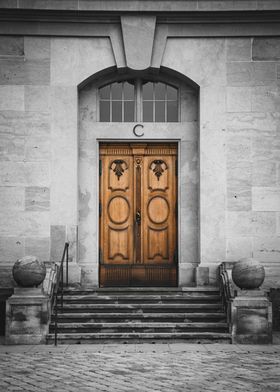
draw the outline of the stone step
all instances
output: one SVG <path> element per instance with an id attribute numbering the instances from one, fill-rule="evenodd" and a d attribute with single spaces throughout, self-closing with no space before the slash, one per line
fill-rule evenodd
<path id="1" fill-rule="evenodd" d="M 60 344 L 71 344 L 75 343 L 79 344 L 86 343 L 136 343 L 150 342 L 149 343 L 166 341 L 179 342 L 208 343 L 216 343 L 220 342 L 227 343 L 231 343 L 231 337 L 229 333 L 201 332 L 185 332 L 163 333 L 149 333 L 131 332 L 129 333 L 64 333 L 58 335 L 58 340 Z M 47 344 L 50 344 L 54 343 L 54 334 L 47 334 Z"/>
<path id="2" fill-rule="evenodd" d="M 81 322 L 85 321 L 90 322 L 120 322 L 141 321 L 142 323 L 149 322 L 158 322 L 156 321 L 167 322 L 171 321 L 174 322 L 197 322 L 201 321 L 210 322 L 208 321 L 222 322 L 226 320 L 226 315 L 222 312 L 216 312 L 200 313 L 196 312 L 192 313 L 147 313 L 139 312 L 137 313 L 58 313 L 58 322 L 62 322 L 66 323 L 70 322 Z M 54 316 L 51 320 L 54 321 Z"/>
<path id="3" fill-rule="evenodd" d="M 182 295 L 195 293 L 196 294 L 201 293 L 205 293 L 209 295 L 219 295 L 219 288 L 206 286 L 204 287 L 195 287 L 181 288 L 149 287 L 141 287 L 135 288 L 131 287 L 125 288 L 119 287 L 121 288 L 79 288 L 75 287 L 73 288 L 69 287 L 64 289 L 64 295 L 91 295 L 96 294 L 97 296 L 110 295 L 116 296 L 123 295 L 127 296 L 134 295 Z"/>
<path id="4" fill-rule="evenodd" d="M 185 293 L 184 295 L 148 295 L 124 295 L 112 296 L 113 295 L 104 296 L 106 295 L 98 296 L 96 294 L 80 295 L 64 295 L 63 302 L 68 304 L 73 303 L 117 303 L 121 304 L 132 303 L 182 303 L 186 303 L 201 302 L 205 303 L 212 302 L 220 302 L 220 295 L 208 295 L 204 293 L 196 294 L 198 293 L 193 293 L 189 294 Z M 58 303 L 61 303 L 61 299 L 60 297 Z"/>
<path id="5" fill-rule="evenodd" d="M 107 304 L 102 303 L 94 304 L 90 303 L 86 304 L 67 304 L 67 303 L 63 305 L 63 311 L 58 305 L 58 312 L 62 313 L 69 312 L 73 313 L 74 312 L 81 313 L 87 312 L 87 313 L 91 312 L 110 313 L 119 312 L 123 313 L 144 312 L 172 312 L 176 309 L 176 312 L 191 312 L 200 311 L 206 312 L 215 310 L 222 311 L 222 307 L 221 303 L 174 303 L 170 304 L 166 303 L 155 303 L 149 304 L 145 303 L 121 304 Z"/>
<path id="6" fill-rule="evenodd" d="M 131 332 L 152 333 L 163 332 L 167 333 L 180 332 L 196 332 L 200 331 L 211 332 L 227 332 L 228 327 L 226 323 L 215 323 L 211 322 L 193 323 L 151 322 L 143 323 L 139 322 L 117 323 L 92 323 L 89 322 L 85 323 L 57 323 L 57 329 L 59 333 L 116 333 Z M 52 322 L 50 328 L 50 332 L 54 332 L 55 326 Z"/>

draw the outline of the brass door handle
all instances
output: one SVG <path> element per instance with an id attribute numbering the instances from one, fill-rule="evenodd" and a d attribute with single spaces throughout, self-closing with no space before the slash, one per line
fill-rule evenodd
<path id="1" fill-rule="evenodd" d="M 136 223 L 139 224 L 141 223 L 141 213 L 142 212 L 138 211 L 136 213 Z"/>

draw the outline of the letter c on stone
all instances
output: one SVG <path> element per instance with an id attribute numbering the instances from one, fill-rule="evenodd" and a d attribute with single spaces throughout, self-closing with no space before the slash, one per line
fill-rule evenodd
<path id="1" fill-rule="evenodd" d="M 133 128 L 133 134 L 137 137 L 142 137 L 144 134 L 143 130 L 141 133 L 139 133 L 137 132 L 137 128 L 139 128 L 143 129 L 145 127 L 141 124 L 136 124 Z"/>

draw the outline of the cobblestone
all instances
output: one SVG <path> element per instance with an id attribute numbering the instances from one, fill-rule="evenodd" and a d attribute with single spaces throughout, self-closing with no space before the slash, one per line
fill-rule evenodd
<path id="1" fill-rule="evenodd" d="M 65 392 L 116 392 L 120 391 L 133 392 L 218 392 L 222 391 L 227 392 L 280 392 L 280 345 L 258 346 L 211 344 L 175 344 L 84 345 L 41 346 L 0 346 L 0 392 L 21 391 L 37 392 L 42 391 Z"/>

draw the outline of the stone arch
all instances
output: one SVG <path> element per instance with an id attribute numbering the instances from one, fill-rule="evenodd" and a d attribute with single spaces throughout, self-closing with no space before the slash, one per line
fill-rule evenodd
<path id="1" fill-rule="evenodd" d="M 83 81 L 78 87 L 79 92 L 78 121 L 79 130 L 78 134 L 79 154 L 78 162 L 79 202 L 79 262 L 82 269 L 82 284 L 89 283 L 98 286 L 98 259 L 99 255 L 98 232 L 98 204 L 99 199 L 98 190 L 99 186 L 98 169 L 99 145 L 100 141 L 152 141 L 162 140 L 178 142 L 180 158 L 179 167 L 179 192 L 178 196 L 179 208 L 179 221 L 178 226 L 179 238 L 178 242 L 179 254 L 179 285 L 193 284 L 194 274 L 194 269 L 199 260 L 198 251 L 198 189 L 199 183 L 198 160 L 198 105 L 199 87 L 195 82 L 176 71 L 161 67 L 158 71 L 151 68 L 141 71 L 124 69 L 120 72 L 116 67 L 110 67 L 95 74 Z M 97 89 L 104 84 L 139 77 L 153 81 L 162 81 L 179 87 L 181 92 L 180 108 L 181 112 L 181 121 L 177 123 L 145 123 L 145 136 L 140 140 L 132 134 L 133 123 L 98 123 L 97 107 Z"/>

